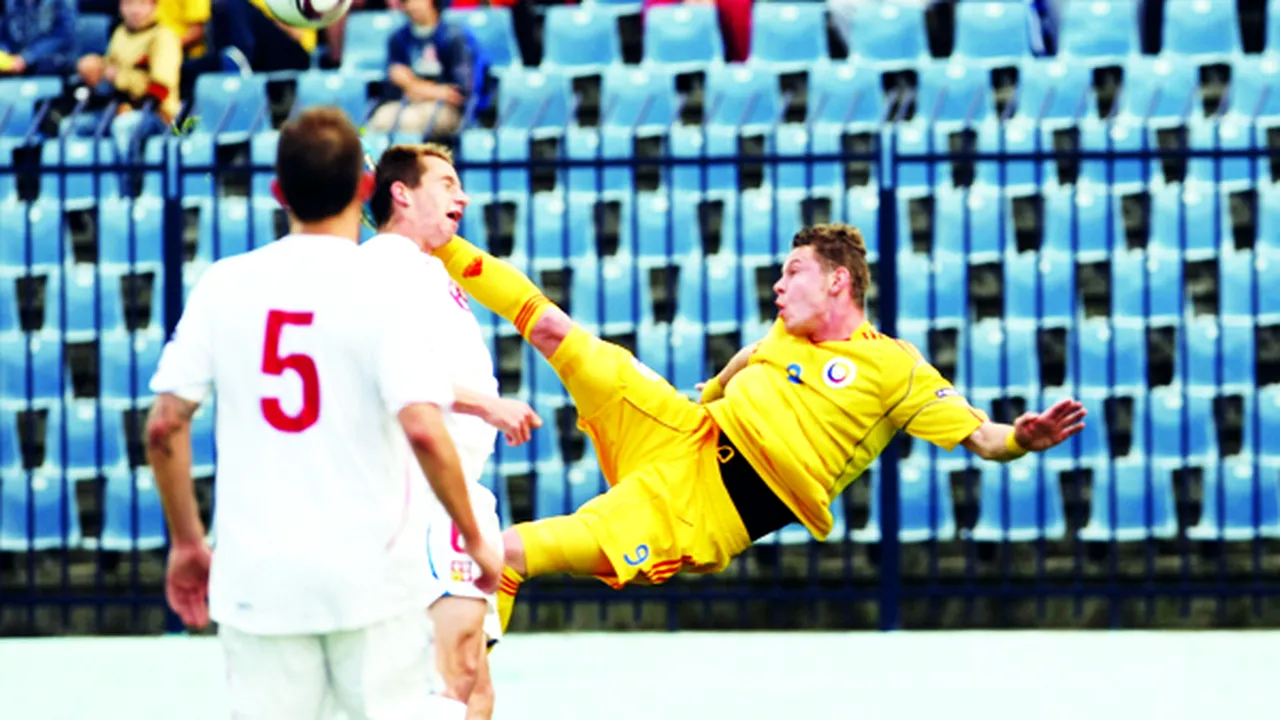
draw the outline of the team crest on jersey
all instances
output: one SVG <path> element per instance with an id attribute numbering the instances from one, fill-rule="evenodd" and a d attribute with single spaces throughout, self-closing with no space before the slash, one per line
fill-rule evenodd
<path id="1" fill-rule="evenodd" d="M 452 581 L 460 583 L 472 582 L 474 579 L 474 565 L 473 561 L 467 560 L 451 560 L 450 575 Z"/>
<path id="2" fill-rule="evenodd" d="M 793 363 L 786 368 L 788 379 L 792 384 L 802 384 L 801 373 L 802 375 L 802 369 L 801 365 L 797 363 Z"/>
<path id="3" fill-rule="evenodd" d="M 952 396 L 957 396 L 958 394 L 954 388 L 948 387 L 937 390 L 935 394 L 937 398 L 941 399 Z"/>
<path id="4" fill-rule="evenodd" d="M 468 297 L 461 287 L 451 280 L 449 286 L 449 291 L 450 295 L 458 306 L 466 312 L 471 312 Z"/>
<path id="5" fill-rule="evenodd" d="M 837 357 L 828 361 L 823 368 L 823 380 L 825 384 L 834 389 L 841 389 L 852 383 L 856 376 L 856 366 L 848 359 Z"/>

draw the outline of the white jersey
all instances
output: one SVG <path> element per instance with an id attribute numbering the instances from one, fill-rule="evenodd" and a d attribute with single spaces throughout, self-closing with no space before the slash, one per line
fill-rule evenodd
<path id="1" fill-rule="evenodd" d="M 177 329 L 162 356 L 150 390 L 200 402 L 212 388 L 216 396 L 216 436 L 218 451 L 210 609 L 214 620 L 245 632 L 260 634 L 324 633 L 365 626 L 422 606 L 430 588 L 423 581 L 421 534 L 432 496 L 410 452 L 396 415 L 407 404 L 423 402 L 449 408 L 454 400 L 446 371 L 437 368 L 439 330 L 416 309 L 426 301 L 398 266 L 379 266 L 352 241 L 334 237 L 292 235 L 259 249 L 214 263 L 192 291 Z"/>
<path id="2" fill-rule="evenodd" d="M 417 244 L 402 235 L 381 234 L 362 243 L 363 251 L 379 256 L 381 264 L 398 263 L 413 267 L 409 271 L 421 290 L 430 297 L 430 305 L 423 308 L 421 315 L 430 320 L 433 331 L 441 333 L 438 344 L 447 349 L 440 362 L 453 385 L 490 397 L 497 397 L 499 393 L 492 357 L 480 326 L 471 310 L 466 294 L 449 276 L 442 262 L 432 255 L 421 251 Z M 446 425 L 461 457 L 468 480 L 478 482 L 493 451 L 497 435 L 497 430 L 478 417 L 451 412 L 445 416 Z"/>

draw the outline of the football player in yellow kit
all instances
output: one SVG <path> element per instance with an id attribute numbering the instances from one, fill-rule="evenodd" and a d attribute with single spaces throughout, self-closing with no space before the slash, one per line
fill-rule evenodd
<path id="1" fill-rule="evenodd" d="M 1064 400 L 1042 413 L 1025 413 L 1011 425 L 995 423 L 968 403 L 910 343 L 878 333 L 865 318 L 864 301 L 870 280 L 864 240 L 858 230 L 840 223 L 800 229 L 775 287 L 779 317 L 765 338 L 739 352 L 721 373 L 704 384 L 701 404 L 691 401 L 621 347 L 598 339 L 577 325 L 518 270 L 457 237 L 436 252 L 456 282 L 476 300 L 507 319 L 553 366 L 577 406 L 580 426 L 592 439 L 610 489 L 570 514 L 519 524 L 505 532 L 506 567 L 499 591 L 499 613 L 506 626 L 520 582 L 548 572 L 595 576 L 618 589 L 631 582 L 661 583 L 679 571 L 718 572 L 758 538 L 797 520 L 820 540 L 832 529 L 831 500 L 867 468 L 900 430 L 949 450 L 960 444 L 986 460 L 1007 461 L 1056 446 L 1082 430 L 1085 410 L 1076 400 Z"/>

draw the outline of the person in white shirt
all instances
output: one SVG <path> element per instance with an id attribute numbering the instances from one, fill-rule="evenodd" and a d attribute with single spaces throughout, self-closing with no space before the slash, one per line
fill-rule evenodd
<path id="1" fill-rule="evenodd" d="M 431 143 L 422 145 L 398 145 L 388 148 L 377 162 L 374 188 L 367 211 L 381 233 L 363 243 L 362 251 L 414 269 L 417 284 L 432 295 L 420 314 L 442 332 L 450 352 L 442 365 L 453 384 L 456 399 L 453 412 L 446 415 L 446 424 L 461 456 L 473 507 L 486 539 L 500 546 L 502 531 L 493 493 L 479 483 L 494 448 L 497 430 L 503 432 L 510 446 L 525 443 L 542 421 L 526 402 L 500 397 L 492 356 L 464 292 L 450 279 L 442 263 L 429 253 L 452 239 L 468 202 L 447 147 Z M 482 591 L 470 582 L 475 570 L 458 541 L 459 531 L 438 505 L 431 515 L 426 542 L 433 591 L 430 609 L 435 632 L 434 647 L 445 688 L 437 717 L 479 720 L 491 717 L 494 697 L 485 650 L 501 637 L 495 593 Z"/>
<path id="2" fill-rule="evenodd" d="M 458 528 L 460 544 L 479 568 L 473 575 L 478 589 L 492 592 L 501 571 L 501 556 L 477 524 L 460 460 L 442 417 L 455 401 L 443 364 L 442 334 L 418 310 L 428 301 L 405 269 L 358 250 L 362 206 L 371 189 L 358 132 L 340 110 L 321 108 L 303 112 L 280 130 L 274 192 L 291 216 L 294 232 L 268 246 L 212 264 L 194 287 L 149 386 L 156 396 L 147 424 L 147 450 L 166 513 L 171 543 L 166 588 L 168 603 L 187 625 L 199 628 L 214 619 L 225 651 L 231 708 L 236 718 L 316 718 L 338 706 L 351 718 L 428 718 L 435 673 L 430 657 L 430 621 L 423 608 L 430 598 L 420 538 L 433 493 Z M 190 418 L 212 392 L 216 399 L 217 476 L 212 555 L 197 510 L 191 479 Z"/>

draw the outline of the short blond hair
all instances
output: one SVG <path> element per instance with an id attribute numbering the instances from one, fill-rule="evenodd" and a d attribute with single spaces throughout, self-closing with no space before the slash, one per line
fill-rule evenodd
<path id="1" fill-rule="evenodd" d="M 793 237 L 792 248 L 812 246 L 819 261 L 830 271 L 838 267 L 844 267 L 850 274 L 852 299 L 859 307 L 863 307 L 870 282 L 870 275 L 865 241 L 861 232 L 857 228 L 841 223 L 813 225 L 802 229 Z"/>
<path id="2" fill-rule="evenodd" d="M 395 144 L 385 150 L 378 161 L 375 176 L 375 187 L 369 202 L 369 209 L 375 224 L 380 227 L 386 224 L 390 219 L 392 207 L 390 189 L 393 184 L 399 182 L 411 188 L 418 188 L 423 178 L 428 157 L 442 160 L 452 166 L 454 162 L 453 154 L 450 148 L 440 143 L 429 142 L 418 144 Z"/>

